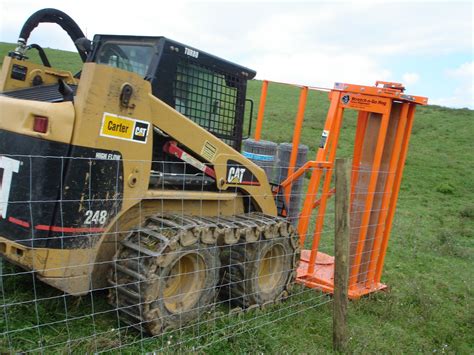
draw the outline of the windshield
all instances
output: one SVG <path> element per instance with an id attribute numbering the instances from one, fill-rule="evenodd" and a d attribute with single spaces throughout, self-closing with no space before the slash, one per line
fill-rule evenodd
<path id="1" fill-rule="evenodd" d="M 142 76 L 145 76 L 151 61 L 153 50 L 152 45 L 146 44 L 128 44 L 113 42 L 106 42 L 100 47 L 96 57 L 97 58 L 96 62 L 100 64 L 104 64 L 136 73 Z"/>

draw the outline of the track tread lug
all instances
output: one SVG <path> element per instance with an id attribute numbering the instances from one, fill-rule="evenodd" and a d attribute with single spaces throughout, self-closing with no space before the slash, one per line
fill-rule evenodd
<path id="1" fill-rule="evenodd" d="M 227 217 L 186 216 L 167 214 L 150 216 L 142 229 L 132 231 L 122 244 L 115 257 L 115 267 L 112 266 L 109 282 L 112 287 L 108 299 L 123 315 L 127 323 L 142 331 L 157 334 L 178 326 L 180 322 L 170 323 L 158 308 L 153 308 L 156 301 L 152 300 L 144 301 L 147 287 L 152 286 L 152 275 L 156 275 L 157 270 L 167 267 L 173 259 L 173 254 L 182 248 L 200 242 L 210 251 L 213 245 L 219 248 L 222 267 L 221 283 L 219 287 L 219 294 L 227 298 L 233 307 L 230 312 L 240 314 L 244 311 L 262 308 L 286 298 L 294 281 L 299 253 L 299 244 L 294 228 L 284 218 L 268 216 L 257 212 L 247 214 Z M 292 252 L 291 265 L 296 268 L 289 273 L 282 292 L 270 300 L 259 301 L 258 297 L 252 296 L 247 282 L 256 282 L 245 275 L 255 267 L 252 263 L 252 259 L 259 250 L 259 243 L 275 242 L 289 239 Z M 129 321 L 131 319 L 141 321 L 137 324 Z"/>

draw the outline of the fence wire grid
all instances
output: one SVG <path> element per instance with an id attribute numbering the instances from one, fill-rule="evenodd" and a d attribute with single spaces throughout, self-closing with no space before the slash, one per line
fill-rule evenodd
<path id="1" fill-rule="evenodd" d="M 18 163 L 17 168 L 1 174 L 0 229 L 0 251 L 3 256 L 0 289 L 0 351 L 7 352 L 85 351 L 97 353 L 111 351 L 196 351 L 289 319 L 296 321 L 303 314 L 311 314 L 316 324 L 321 315 L 316 309 L 332 301 L 331 295 L 299 283 L 304 274 L 299 260 L 314 246 L 315 235 L 319 240 L 318 255 L 334 255 L 334 208 L 333 190 L 324 194 L 321 187 L 315 197 L 307 194 L 308 178 L 302 175 L 289 195 L 279 194 L 274 197 L 286 200 L 286 210 L 297 209 L 298 213 L 288 213 L 289 217 L 274 217 L 257 212 L 251 199 L 241 195 L 237 186 L 221 191 L 204 175 L 179 162 L 125 161 L 117 159 L 28 156 L 0 156 Z M 382 200 L 392 193 L 383 187 L 391 171 L 380 171 L 368 224 L 362 225 L 368 191 L 363 184 L 356 185 L 351 194 L 351 264 L 359 254 L 359 269 L 350 282 L 366 282 L 373 258 L 380 255 L 380 244 L 376 243 L 378 227 L 384 224 Z M 304 239 L 297 235 L 302 206 L 309 199 L 315 206 L 308 217 L 310 222 Z M 142 172 L 151 171 L 150 176 L 136 175 L 136 181 L 125 176 L 123 167 L 132 165 Z M 367 228 L 363 247 L 358 249 L 360 228 Z M 360 167 L 359 180 L 366 180 L 372 171 Z M 318 213 L 324 218 L 323 228 L 318 232 L 315 226 Z M 270 182 L 281 183 L 276 167 L 269 177 Z M 324 212 L 316 201 L 328 197 Z M 325 262 L 317 259 L 316 269 Z M 326 167 L 325 174 L 333 171 Z"/>

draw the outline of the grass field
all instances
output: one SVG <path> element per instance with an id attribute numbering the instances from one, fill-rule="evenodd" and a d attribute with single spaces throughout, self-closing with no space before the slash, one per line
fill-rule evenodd
<path id="1" fill-rule="evenodd" d="M 466 109 L 451 109 L 435 106 L 419 107 L 417 113 L 382 281 L 390 285 L 390 292 L 374 295 L 349 304 L 350 352 L 413 353 L 474 353 L 473 275 L 474 235 L 474 111 Z M 211 344 L 203 351 L 214 353 L 331 352 L 331 304 L 326 296 L 298 288 L 291 302 L 262 311 L 210 321 L 208 326 L 194 327 L 169 337 L 141 341 L 140 335 L 132 331 L 124 333 L 111 329 L 117 326 L 115 315 L 108 313 L 103 293 L 80 297 L 61 297 L 59 292 L 37 281 L 33 290 L 31 273 L 4 278 L 3 303 L 17 303 L 0 317 L 0 332 L 19 330 L 8 337 L 0 338 L 0 351 L 14 350 L 18 352 L 69 339 L 83 339 L 64 345 L 58 350 L 93 351 L 135 342 L 126 351 L 147 351 L 159 348 L 168 341 L 172 345 L 190 339 L 174 350 L 189 351 L 203 344 Z M 265 139 L 281 142 L 290 140 L 299 94 L 298 89 L 289 86 L 272 84 L 269 90 L 263 134 Z M 302 139 L 310 147 L 312 156 L 319 141 L 327 107 L 326 94 L 310 92 Z M 80 68 L 79 57 L 72 53 L 46 49 L 52 64 L 73 71 Z M 349 157 L 355 126 L 355 116 L 348 113 L 342 133 L 339 156 Z M 248 92 L 258 103 L 261 81 L 251 81 Z M 15 46 L 0 43 L 0 58 Z M 40 334 L 35 324 L 57 322 L 42 328 Z M 219 330 L 201 339 L 196 337 L 215 329 Z M 34 297 L 43 300 L 34 304 L 26 302 Z M 10 266 L 5 265 L 4 273 L 12 270 Z M 62 321 L 66 316 L 69 320 L 67 326 Z"/>

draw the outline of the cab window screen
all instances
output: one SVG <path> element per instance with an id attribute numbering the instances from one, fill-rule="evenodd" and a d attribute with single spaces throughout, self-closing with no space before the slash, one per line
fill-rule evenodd
<path id="1" fill-rule="evenodd" d="M 214 134 L 228 144 L 233 146 L 237 144 L 236 129 L 237 88 L 230 86 L 229 79 L 235 84 L 235 79 L 218 72 L 209 69 L 204 66 L 190 63 L 186 61 L 179 61 L 177 67 L 174 89 L 175 109 L 188 117 L 205 129 Z"/>
<path id="2" fill-rule="evenodd" d="M 111 42 L 107 42 L 101 46 L 97 55 L 97 64 L 104 64 L 132 72 L 134 72 L 142 76 L 146 75 L 152 57 L 153 47 L 149 45 L 128 44 L 124 44 Z"/>

